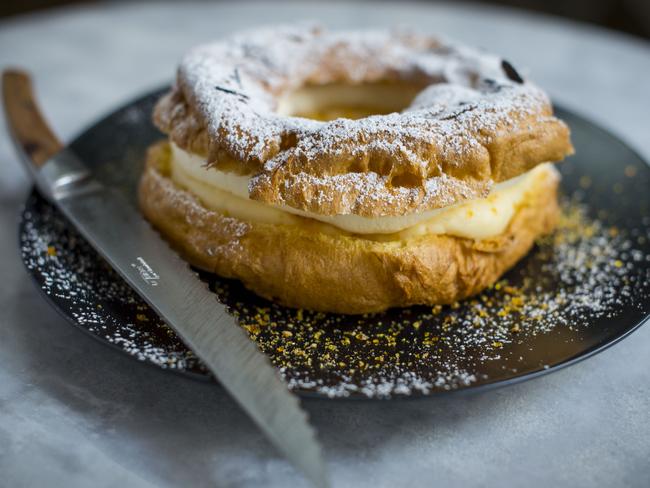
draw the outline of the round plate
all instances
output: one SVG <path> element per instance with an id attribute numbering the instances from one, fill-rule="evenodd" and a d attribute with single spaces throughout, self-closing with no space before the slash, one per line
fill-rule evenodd
<path id="1" fill-rule="evenodd" d="M 253 295 L 238 283 L 207 274 L 201 274 L 286 378 L 291 389 L 299 393 L 329 397 L 381 398 L 423 395 L 501 385 L 530 378 L 587 357 L 618 341 L 645 321 L 650 310 L 650 170 L 635 152 L 610 134 L 569 111 L 559 109 L 557 114 L 571 126 L 577 154 L 559 166 L 563 174 L 564 215 L 558 232 L 540 241 L 532 251 L 496 285 L 475 298 L 446 307 L 413 307 L 364 316 L 333 315 L 285 308 Z M 106 343 L 142 361 L 197 378 L 211 378 L 201 363 L 159 318 L 88 245 L 54 208 L 34 192 L 26 203 L 20 226 L 20 243 L 24 264 L 53 305 L 72 323 Z M 95 170 L 98 178 L 122 191 L 135 205 L 135 189 L 147 146 L 163 137 L 149 122 L 153 105 L 164 90 L 158 90 L 119 109 L 82 134 L 71 146 Z"/>

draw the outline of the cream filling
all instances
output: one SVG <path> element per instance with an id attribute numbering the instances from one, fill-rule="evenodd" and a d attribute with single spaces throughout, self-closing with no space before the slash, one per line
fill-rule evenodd
<path id="1" fill-rule="evenodd" d="M 558 178 L 558 173 L 551 163 L 540 164 L 528 172 L 515 178 L 496 184 L 486 198 L 471 200 L 443 208 L 399 216 L 364 217 L 352 214 L 328 216 L 300 210 L 285 206 L 275 206 L 252 200 L 248 196 L 249 177 L 206 167 L 204 159 L 181 149 L 172 142 L 171 177 L 174 182 L 197 196 L 208 208 L 242 220 L 279 224 L 299 224 L 305 222 L 299 217 L 304 217 L 325 223 L 348 232 L 358 234 L 399 234 L 399 238 L 430 234 L 444 234 L 480 240 L 502 234 L 505 230 L 517 209 L 540 178 Z"/>
<path id="2" fill-rule="evenodd" d="M 354 118 L 359 118 L 374 114 L 387 114 L 393 112 L 398 112 L 409 106 L 414 99 L 422 90 L 422 86 L 403 83 L 371 83 L 358 85 L 342 84 L 333 84 L 305 86 L 279 96 L 276 112 L 282 116 L 305 116 L 319 120 L 330 120 L 337 117 Z M 337 110 L 335 107 L 346 108 Z"/>

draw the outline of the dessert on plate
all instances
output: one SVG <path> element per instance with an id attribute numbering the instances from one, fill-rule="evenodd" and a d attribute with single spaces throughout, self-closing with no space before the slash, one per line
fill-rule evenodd
<path id="1" fill-rule="evenodd" d="M 546 93 L 520 75 L 510 63 L 498 57 L 439 38 L 409 32 L 377 31 L 333 32 L 310 26 L 251 31 L 191 50 L 181 61 L 174 87 L 156 104 L 154 122 L 169 138 L 150 148 L 139 188 L 139 200 L 143 214 L 192 265 L 240 281 L 256 293 L 289 306 L 344 313 L 363 313 L 416 304 L 448 304 L 472 295 L 489 286 L 528 252 L 537 238 L 553 229 L 558 216 L 557 191 L 560 176 L 552 163 L 573 152 L 568 127 L 554 115 Z"/>

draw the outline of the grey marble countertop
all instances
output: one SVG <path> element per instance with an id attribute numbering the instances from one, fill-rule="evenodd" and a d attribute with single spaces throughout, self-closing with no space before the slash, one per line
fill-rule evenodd
<path id="1" fill-rule="evenodd" d="M 29 187 L 0 121 L 0 481 L 0 486 L 131 487 L 211 486 L 306 486 L 298 476 L 219 387 L 189 380 L 145 366 L 106 347 L 69 326 L 40 296 L 21 265 L 16 243 L 16 217 Z M 557 100 L 616 132 L 650 159 L 649 114 L 650 46 L 645 42 L 594 28 L 512 11 L 463 6 L 416 4 L 268 4 L 179 3 L 174 4 L 122 3 L 58 10 L 0 22 L 0 66 L 21 65 L 33 71 L 42 105 L 64 141 L 102 113 L 145 90 L 170 80 L 180 55 L 192 45 L 242 27 L 307 18 L 338 27 L 403 24 L 450 35 L 497 52 L 528 70 Z M 323 440 L 334 486 L 568 486 L 648 486 L 650 479 L 650 326 L 645 326 L 618 345 L 582 363 L 543 378 L 488 393 L 431 400 L 387 402 L 304 402 Z"/>

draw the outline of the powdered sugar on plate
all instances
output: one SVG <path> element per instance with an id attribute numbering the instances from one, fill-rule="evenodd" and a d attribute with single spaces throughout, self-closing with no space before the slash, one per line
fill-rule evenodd
<path id="1" fill-rule="evenodd" d="M 426 395 L 435 392 L 460 389 L 538 370 L 559 361 L 563 349 L 571 350 L 606 330 L 606 322 L 623 316 L 648 314 L 650 287 L 650 218 L 643 231 L 628 232 L 587 216 L 584 204 L 572 202 L 564 204 L 564 215 L 558 232 L 539 242 L 537 248 L 500 282 L 475 298 L 446 307 L 413 307 L 364 316 L 348 316 L 289 309 L 254 296 L 238 283 L 207 274 L 202 275 L 221 300 L 226 302 L 240 323 L 283 374 L 292 390 L 322 396 L 383 398 L 402 395 Z M 82 328 L 140 360 L 165 368 L 207 377 L 206 369 L 175 335 L 64 220 L 62 216 L 40 198 L 33 196 L 22 219 L 21 246 L 24 262 L 48 297 Z"/>

